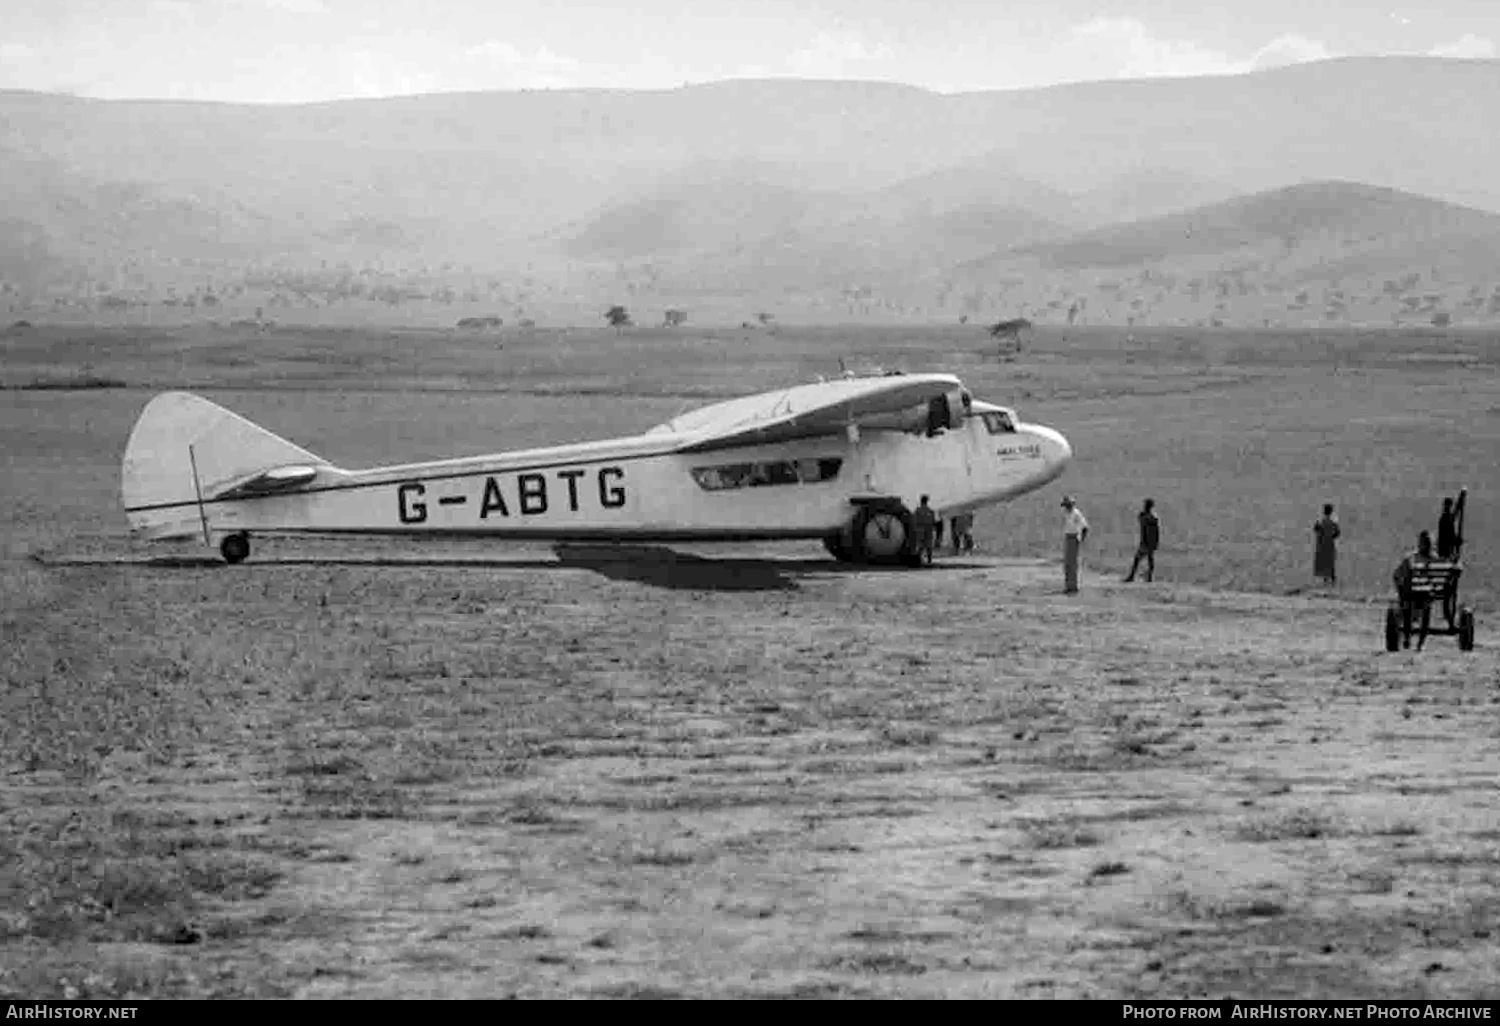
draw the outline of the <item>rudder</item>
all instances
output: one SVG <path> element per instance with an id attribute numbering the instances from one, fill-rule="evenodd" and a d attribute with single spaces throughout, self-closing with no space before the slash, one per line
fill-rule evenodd
<path id="1" fill-rule="evenodd" d="M 153 539 L 189 537 L 205 532 L 198 499 L 209 499 L 241 479 L 273 467 L 291 464 L 328 465 L 324 460 L 221 406 L 188 392 L 167 392 L 156 395 L 143 409 L 131 433 L 122 462 L 121 497 L 132 532 Z"/>

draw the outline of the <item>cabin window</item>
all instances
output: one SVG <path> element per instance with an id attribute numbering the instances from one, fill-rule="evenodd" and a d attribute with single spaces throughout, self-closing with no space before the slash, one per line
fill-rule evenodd
<path id="1" fill-rule="evenodd" d="M 1012 416 L 1007 412 L 984 412 L 983 417 L 984 422 L 990 434 L 1014 433 L 1016 429 Z"/>
<path id="2" fill-rule="evenodd" d="M 808 458 L 810 459 L 768 461 L 693 468 L 690 473 L 701 488 L 712 491 L 764 486 L 820 482 L 836 477 L 843 462 L 842 458 Z"/>
<path id="3" fill-rule="evenodd" d="M 800 480 L 805 483 L 814 483 L 835 478 L 838 474 L 843 462 L 842 458 L 834 457 L 832 458 L 810 458 L 797 460 L 796 463 Z"/>
<path id="4" fill-rule="evenodd" d="M 796 468 L 790 461 L 775 461 L 752 464 L 750 486 L 757 486 L 787 484 L 796 484 L 799 480 Z"/>

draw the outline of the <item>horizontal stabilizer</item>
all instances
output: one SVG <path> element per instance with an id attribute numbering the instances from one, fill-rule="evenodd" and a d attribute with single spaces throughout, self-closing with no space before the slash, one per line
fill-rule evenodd
<path id="1" fill-rule="evenodd" d="M 271 494 L 291 490 L 312 482 L 317 476 L 318 468 L 313 466 L 294 465 L 274 468 L 264 471 L 214 494 L 212 498 L 221 500 Z"/>

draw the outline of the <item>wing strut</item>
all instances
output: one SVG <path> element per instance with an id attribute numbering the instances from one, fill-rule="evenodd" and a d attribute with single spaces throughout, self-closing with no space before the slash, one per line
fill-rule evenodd
<path id="1" fill-rule="evenodd" d="M 188 446 L 198 508 L 203 532 L 204 544 L 211 544 L 206 513 L 204 507 L 193 444 Z"/>

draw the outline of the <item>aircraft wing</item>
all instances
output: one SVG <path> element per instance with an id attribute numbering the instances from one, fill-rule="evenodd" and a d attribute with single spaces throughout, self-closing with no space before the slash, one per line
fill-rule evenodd
<path id="1" fill-rule="evenodd" d="M 689 413 L 653 430 L 685 436 L 675 452 L 702 452 L 842 433 L 850 425 L 919 409 L 936 397 L 954 394 L 963 388 L 958 378 L 947 374 L 892 375 L 877 377 L 839 379 L 798 386 L 716 404 Z"/>

